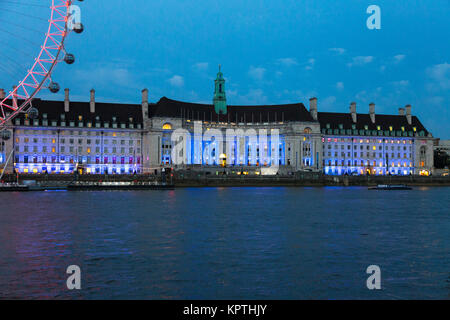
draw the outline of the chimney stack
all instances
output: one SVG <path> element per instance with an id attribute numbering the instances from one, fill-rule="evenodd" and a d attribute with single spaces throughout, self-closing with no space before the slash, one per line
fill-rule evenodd
<path id="1" fill-rule="evenodd" d="M 408 124 L 411 125 L 412 123 L 411 107 L 411 105 L 407 105 L 405 106 L 406 112 L 406 116 Z"/>
<path id="2" fill-rule="evenodd" d="M 318 114 L 317 101 L 317 97 L 316 99 L 315 97 L 310 99 L 310 113 L 313 119 L 316 121 L 318 120 Z"/>
<path id="3" fill-rule="evenodd" d="M 64 112 L 68 113 L 70 109 L 69 91 L 69 90 L 67 87 L 65 90 L 64 108 Z"/>
<path id="4" fill-rule="evenodd" d="M 91 89 L 90 94 L 90 111 L 91 113 L 95 113 L 95 90 L 93 89 Z"/>
<path id="5" fill-rule="evenodd" d="M 353 123 L 356 123 L 357 121 L 356 104 L 356 102 L 352 102 L 350 105 L 350 111 Z"/>
<path id="6" fill-rule="evenodd" d="M 144 119 L 148 118 L 148 96 L 149 92 L 148 89 L 143 89 L 142 92 L 142 108 L 143 116 Z"/>
<path id="7" fill-rule="evenodd" d="M 399 115 L 401 116 L 405 116 L 405 108 L 399 108 Z"/>
<path id="8" fill-rule="evenodd" d="M 6 95 L 4 89 L 0 88 L 0 100 L 1 100 L 5 99 Z"/>
<path id="9" fill-rule="evenodd" d="M 371 121 L 374 125 L 375 121 L 375 105 L 374 103 L 370 103 L 369 106 L 369 112 Z"/>

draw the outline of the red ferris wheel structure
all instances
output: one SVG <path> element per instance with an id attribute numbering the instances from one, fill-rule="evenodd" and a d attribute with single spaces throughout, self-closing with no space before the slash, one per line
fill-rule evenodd
<path id="1" fill-rule="evenodd" d="M 44 40 L 40 48 L 39 54 L 35 58 L 31 68 L 26 73 L 7 94 L 3 92 L 0 98 L 0 132 L 6 127 L 6 124 L 20 113 L 28 112 L 32 113 L 32 101 L 42 88 L 47 88 L 54 93 L 58 92 L 60 88 L 59 84 L 52 79 L 52 73 L 58 63 L 63 61 L 69 64 L 75 63 L 75 58 L 73 54 L 66 52 L 64 45 L 66 39 L 71 31 L 78 33 L 82 32 L 84 28 L 80 20 L 77 16 L 79 8 L 73 5 L 73 0 L 49 0 L 50 16 L 48 20 L 48 28 L 45 34 Z"/>

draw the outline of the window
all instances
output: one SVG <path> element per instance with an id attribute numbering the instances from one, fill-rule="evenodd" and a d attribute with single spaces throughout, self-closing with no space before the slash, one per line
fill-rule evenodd
<path id="1" fill-rule="evenodd" d="M 172 125 L 169 123 L 165 123 L 162 128 L 164 130 L 171 130 L 172 129 Z"/>

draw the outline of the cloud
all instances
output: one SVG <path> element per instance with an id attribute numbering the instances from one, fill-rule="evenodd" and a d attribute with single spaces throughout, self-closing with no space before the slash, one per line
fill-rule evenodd
<path id="1" fill-rule="evenodd" d="M 307 70 L 311 70 L 313 69 L 315 64 L 315 60 L 314 58 L 310 58 L 308 61 L 308 65 L 304 68 Z"/>
<path id="2" fill-rule="evenodd" d="M 355 66 L 361 66 L 372 62 L 374 58 L 373 56 L 357 56 L 352 58 L 352 62 L 351 62 L 346 65 L 350 67 Z"/>
<path id="3" fill-rule="evenodd" d="M 336 53 L 340 55 L 344 54 L 347 51 L 343 48 L 331 48 L 328 50 Z"/>
<path id="4" fill-rule="evenodd" d="M 204 71 L 208 70 L 209 66 L 209 63 L 207 62 L 201 62 L 194 64 L 193 67 L 195 70 L 200 71 Z"/>
<path id="5" fill-rule="evenodd" d="M 174 75 L 172 78 L 168 79 L 168 82 L 174 87 L 183 87 L 184 85 L 184 79 L 183 77 L 178 75 Z"/>
<path id="6" fill-rule="evenodd" d="M 291 67 L 297 65 L 298 65 L 298 61 L 294 58 L 281 58 L 277 60 L 277 64 L 282 65 L 286 67 Z"/>
<path id="7" fill-rule="evenodd" d="M 100 89 L 111 86 L 137 90 L 136 87 L 141 87 L 145 86 L 136 75 L 133 61 L 127 61 L 118 59 L 104 65 L 98 66 L 94 64 L 89 64 L 87 68 L 79 69 L 75 70 L 73 77 L 77 81 L 82 84 L 81 89 L 86 92 L 92 88 L 96 89 L 96 88 Z"/>
<path id="8" fill-rule="evenodd" d="M 381 98 L 385 98 L 387 100 L 391 100 L 391 102 L 393 101 L 392 97 L 387 97 L 386 94 L 382 95 L 383 88 L 381 87 L 377 87 L 369 90 L 370 91 L 363 90 L 359 92 L 355 95 L 355 99 L 358 101 L 365 103 L 380 101 Z"/>
<path id="9" fill-rule="evenodd" d="M 251 89 L 246 95 L 240 96 L 238 98 L 239 103 L 240 103 L 248 105 L 259 105 L 266 104 L 268 99 L 267 98 L 267 97 L 262 89 Z"/>
<path id="10" fill-rule="evenodd" d="M 336 97 L 334 96 L 329 96 L 320 101 L 318 101 L 319 107 L 320 109 L 327 110 L 335 110 Z"/>
<path id="11" fill-rule="evenodd" d="M 266 70 L 265 68 L 259 67 L 255 67 L 251 66 L 248 72 L 248 75 L 255 80 L 259 81 L 263 80 Z"/>
<path id="12" fill-rule="evenodd" d="M 394 59 L 395 63 L 398 63 L 405 59 L 406 55 L 402 54 L 397 54 L 399 55 L 394 56 Z"/>
<path id="13" fill-rule="evenodd" d="M 425 98 L 426 104 L 429 105 L 439 106 L 443 105 L 443 104 L 445 100 L 443 97 L 439 96 L 433 96 Z"/>
<path id="14" fill-rule="evenodd" d="M 409 81 L 407 80 L 399 80 L 401 81 L 396 81 L 392 82 L 393 85 L 397 87 L 405 87 L 409 85 Z"/>
<path id="15" fill-rule="evenodd" d="M 446 90 L 450 89 L 450 64 L 448 63 L 442 63 L 444 64 L 440 64 L 432 66 L 426 69 L 426 73 L 429 78 L 433 81 L 435 86 L 444 90 Z"/>
<path id="16" fill-rule="evenodd" d="M 344 88 L 344 83 L 342 82 L 337 82 L 336 84 L 336 88 L 339 90 L 343 90 Z"/>

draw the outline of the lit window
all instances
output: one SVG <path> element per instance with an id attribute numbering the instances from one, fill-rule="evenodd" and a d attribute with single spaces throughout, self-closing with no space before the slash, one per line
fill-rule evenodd
<path id="1" fill-rule="evenodd" d="M 389 126 L 389 130 L 392 131 L 393 131 L 393 127 L 391 126 Z"/>
<path id="2" fill-rule="evenodd" d="M 172 125 L 168 123 L 165 123 L 162 128 L 164 130 L 171 130 L 172 129 Z"/>

